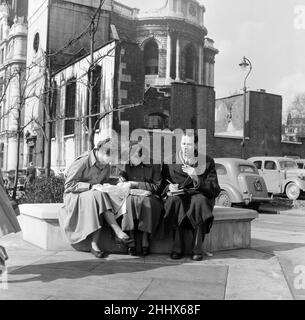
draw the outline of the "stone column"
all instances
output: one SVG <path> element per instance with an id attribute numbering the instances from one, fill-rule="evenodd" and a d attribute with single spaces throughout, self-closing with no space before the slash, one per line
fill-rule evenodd
<path id="1" fill-rule="evenodd" d="M 177 34 L 176 47 L 176 77 L 175 81 L 179 81 L 181 80 L 180 75 L 180 62 L 181 58 L 180 60 L 181 53 L 180 42 L 180 38 L 179 34 Z"/>
<path id="2" fill-rule="evenodd" d="M 168 30 L 167 41 L 167 52 L 166 69 L 166 84 L 170 84 L 172 82 L 171 75 L 171 56 L 172 52 L 171 45 L 171 36 L 169 31 Z"/>
<path id="3" fill-rule="evenodd" d="M 204 56 L 204 50 L 203 45 L 200 45 L 199 48 L 199 63 L 198 78 L 198 82 L 201 86 L 202 85 L 204 81 L 203 78 L 203 72 Z"/>

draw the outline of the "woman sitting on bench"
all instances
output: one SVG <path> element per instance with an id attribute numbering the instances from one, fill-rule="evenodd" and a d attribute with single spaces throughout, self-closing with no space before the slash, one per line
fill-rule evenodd
<path id="1" fill-rule="evenodd" d="M 128 232 L 132 239 L 136 239 L 136 233 L 138 230 L 142 235 L 141 247 L 142 245 L 142 255 L 147 256 L 149 253 L 150 242 L 149 240 L 155 236 L 163 210 L 163 205 L 162 201 L 159 197 L 162 180 L 161 173 L 161 165 L 149 164 L 151 160 L 143 161 L 144 157 L 143 146 L 139 142 L 135 142 L 131 143 L 130 154 L 130 163 L 121 167 L 120 170 L 120 178 L 121 182 L 129 182 L 131 190 L 128 198 L 127 199 L 127 214 L 124 215 L 122 219 L 122 230 Z M 129 246 L 128 253 L 133 256 L 137 254 L 136 249 L 136 242 L 133 246 Z"/>

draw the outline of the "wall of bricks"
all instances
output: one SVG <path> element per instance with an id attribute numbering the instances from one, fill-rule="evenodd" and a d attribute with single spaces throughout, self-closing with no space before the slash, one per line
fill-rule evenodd
<path id="1" fill-rule="evenodd" d="M 189 129 L 194 128 L 207 130 L 207 152 L 214 157 L 235 157 L 240 158 L 242 150 L 241 145 L 242 139 L 226 138 L 214 137 L 215 125 L 215 93 L 213 88 L 209 87 L 186 84 L 174 83 L 172 87 L 171 108 L 171 128 Z M 281 96 L 258 92 L 248 92 L 248 98 L 250 109 L 249 135 L 250 140 L 246 142 L 246 158 L 262 155 L 269 156 L 298 156 L 305 159 L 305 144 L 289 144 L 281 142 L 282 104 L 282 100 Z M 305 143 L 305 138 L 302 142 Z"/>
<path id="2" fill-rule="evenodd" d="M 90 23 L 92 14 L 97 9 L 60 0 L 52 1 L 50 12 L 49 39 L 49 47 L 53 53 L 64 47 L 70 41 L 78 37 Z M 62 52 L 53 57 L 52 62 L 54 70 L 57 70 L 70 63 L 74 60 L 86 54 L 90 54 L 90 38 L 88 34 L 81 38 Z M 95 35 L 95 49 L 99 48 L 100 46 L 109 41 L 109 26 L 110 16 L 109 12 L 102 11 L 98 29 Z"/>

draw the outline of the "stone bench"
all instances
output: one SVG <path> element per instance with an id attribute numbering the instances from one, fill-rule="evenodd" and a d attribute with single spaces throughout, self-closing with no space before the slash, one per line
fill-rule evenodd
<path id="1" fill-rule="evenodd" d="M 20 219 L 24 240 L 43 249 L 53 251 L 74 250 L 89 251 L 89 242 L 88 240 L 76 246 L 70 246 L 67 242 L 65 236 L 60 227 L 58 218 L 59 213 L 63 206 L 62 204 L 26 204 L 18 206 L 21 214 Z M 251 222 L 259 216 L 256 211 L 245 209 L 231 208 L 215 207 L 214 212 L 215 219 L 213 227 L 210 234 L 206 238 L 204 242 L 204 250 L 212 252 L 227 250 L 249 248 L 251 244 Z M 118 247 L 114 240 L 114 237 L 109 227 L 105 225 L 101 240 L 101 248 L 107 252 L 120 253 L 127 253 L 127 247 Z M 171 250 L 171 244 L 172 235 L 168 235 L 165 240 L 153 240 L 151 244 L 151 253 L 160 254 L 168 254 Z M 186 252 L 190 253 L 190 248 L 186 247 Z M 191 237 L 190 233 L 185 236 Z"/>

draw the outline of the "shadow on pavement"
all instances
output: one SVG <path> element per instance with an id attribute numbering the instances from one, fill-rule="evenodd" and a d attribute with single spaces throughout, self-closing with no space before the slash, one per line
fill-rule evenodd
<path id="1" fill-rule="evenodd" d="M 286 251 L 293 250 L 299 248 L 303 248 L 305 247 L 305 243 L 289 243 L 277 242 L 266 240 L 257 239 L 253 238 L 251 248 L 256 250 L 269 251 L 267 252 L 274 251 Z"/>
<path id="2" fill-rule="evenodd" d="M 9 280 L 8 283 L 12 284 L 40 281 L 45 283 L 54 281 L 59 279 L 76 280 L 90 276 L 105 276 L 131 274 L 130 275 L 148 271 L 160 269 L 160 273 L 164 269 L 169 268 L 173 268 L 176 266 L 181 266 L 181 264 L 175 264 L 171 263 L 167 264 L 148 264 L 134 263 L 130 262 L 126 263 L 118 260 L 114 262 L 113 261 L 91 260 L 85 261 L 72 261 L 48 263 L 35 264 L 24 266 L 14 267 L 14 270 L 8 272 L 12 276 L 27 275 L 32 277 L 22 280 Z"/>

